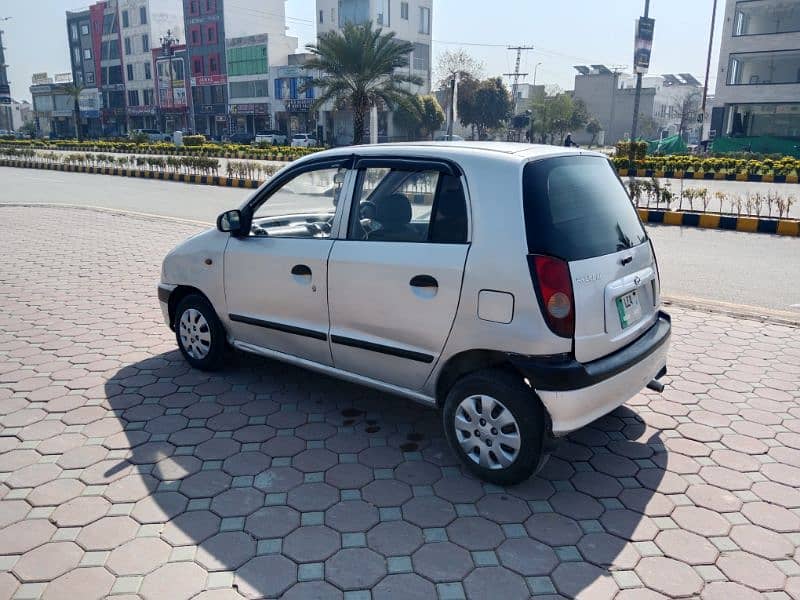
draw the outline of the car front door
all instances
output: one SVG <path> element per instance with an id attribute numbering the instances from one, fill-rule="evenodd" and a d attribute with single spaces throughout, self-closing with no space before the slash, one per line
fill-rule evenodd
<path id="1" fill-rule="evenodd" d="M 458 306 L 465 263 L 468 251 L 468 212 L 461 176 L 448 164 L 435 162 L 371 159 L 358 162 L 346 238 L 334 242 L 329 262 L 329 304 L 331 324 L 331 349 L 334 367 L 412 390 L 422 388 L 445 344 Z"/>
<path id="2" fill-rule="evenodd" d="M 248 204 L 244 219 L 252 218 L 249 234 L 231 238 L 225 252 L 224 279 L 229 325 L 233 338 L 240 342 L 328 365 L 332 364 L 328 338 L 329 323 L 327 299 L 328 259 L 341 216 L 340 197 L 347 193 L 350 158 L 300 166 L 295 170 L 286 173 Z"/>

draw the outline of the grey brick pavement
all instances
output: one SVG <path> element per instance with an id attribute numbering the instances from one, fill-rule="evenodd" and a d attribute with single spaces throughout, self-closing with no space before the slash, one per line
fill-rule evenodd
<path id="1" fill-rule="evenodd" d="M 161 319 L 154 288 L 162 255 L 193 229 L 172 223 L 82 210 L 1 208 L 0 263 L 0 598 L 242 598 L 517 598 L 536 597 L 633 598 L 800 598 L 800 406 L 800 338 L 796 329 L 675 308 L 670 387 L 662 397 L 645 391 L 619 410 L 569 437 L 538 478 L 505 490 L 467 477 L 444 443 L 436 414 L 404 401 L 272 362 L 239 355 L 222 373 L 206 374 L 188 369 Z"/>

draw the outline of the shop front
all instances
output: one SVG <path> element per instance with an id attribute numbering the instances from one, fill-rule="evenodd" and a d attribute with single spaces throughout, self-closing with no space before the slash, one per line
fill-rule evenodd
<path id="1" fill-rule="evenodd" d="M 316 112 L 312 110 L 316 98 L 315 89 L 307 86 L 312 79 L 302 67 L 291 66 L 277 67 L 274 82 L 274 97 L 276 101 L 276 107 L 275 118 L 276 128 L 290 136 L 297 133 L 309 133 L 318 137 L 316 117 Z"/>
<path id="2" fill-rule="evenodd" d="M 230 104 L 230 134 L 241 133 L 257 134 L 268 130 L 272 128 L 270 109 L 270 104 L 265 103 Z"/>

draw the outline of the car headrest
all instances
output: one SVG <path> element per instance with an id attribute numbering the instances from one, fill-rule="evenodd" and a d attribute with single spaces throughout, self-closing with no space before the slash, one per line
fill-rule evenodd
<path id="1" fill-rule="evenodd" d="M 396 193 L 388 196 L 382 197 L 375 202 L 376 212 L 375 219 L 385 228 L 406 225 L 411 221 L 412 215 L 412 208 L 409 200 L 404 194 Z"/>

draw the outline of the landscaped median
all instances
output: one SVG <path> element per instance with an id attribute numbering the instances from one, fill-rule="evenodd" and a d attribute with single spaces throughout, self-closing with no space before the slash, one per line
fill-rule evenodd
<path id="1" fill-rule="evenodd" d="M 705 157 L 685 155 L 671 155 L 669 156 L 650 156 L 635 159 L 632 166 L 628 156 L 619 156 L 611 159 L 621 177 L 650 177 L 672 179 L 710 180 L 774 183 L 800 183 L 800 160 L 792 157 L 753 159 L 714 157 Z"/>
<path id="2" fill-rule="evenodd" d="M 754 233 L 765 233 L 786 236 L 800 237 L 800 220 L 790 219 L 780 219 L 746 216 L 740 216 L 710 213 L 689 212 L 639 208 L 638 212 L 642 221 L 651 224 L 671 225 L 709 229 L 716 229 Z"/>

